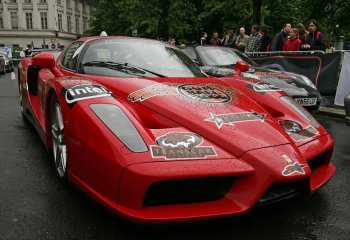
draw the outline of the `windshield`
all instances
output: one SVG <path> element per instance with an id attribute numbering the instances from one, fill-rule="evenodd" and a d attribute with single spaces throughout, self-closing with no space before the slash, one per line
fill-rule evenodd
<path id="1" fill-rule="evenodd" d="M 91 43 L 87 48 L 82 60 L 81 71 L 86 74 L 119 77 L 137 77 L 141 76 L 150 77 L 207 77 L 194 62 L 182 52 L 178 49 L 166 44 L 157 41 L 149 40 L 117 39 L 106 39 Z"/>
<path id="2" fill-rule="evenodd" d="M 198 49 L 197 47 L 198 54 L 203 63 L 204 66 L 231 66 L 235 65 L 237 61 L 244 61 L 250 65 L 254 66 L 258 65 L 257 64 L 242 53 L 237 51 L 237 52 L 228 48 L 208 47 L 199 47 Z"/>

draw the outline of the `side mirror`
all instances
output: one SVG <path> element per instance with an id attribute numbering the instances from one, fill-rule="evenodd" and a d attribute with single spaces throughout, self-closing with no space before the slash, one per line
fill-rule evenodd
<path id="1" fill-rule="evenodd" d="M 344 99 L 345 113 L 346 114 L 345 119 L 347 125 L 350 126 L 350 93 L 348 93 L 345 97 Z"/>
<path id="2" fill-rule="evenodd" d="M 241 61 L 237 61 L 236 64 L 236 74 L 234 75 L 239 76 L 240 76 L 241 72 L 245 72 L 249 70 L 249 64 L 245 63 L 247 62 Z"/>
<path id="3" fill-rule="evenodd" d="M 43 68 L 47 68 L 51 69 L 55 67 L 56 66 L 56 62 L 53 54 L 49 52 L 42 52 L 32 57 L 32 65 L 38 67 Z"/>

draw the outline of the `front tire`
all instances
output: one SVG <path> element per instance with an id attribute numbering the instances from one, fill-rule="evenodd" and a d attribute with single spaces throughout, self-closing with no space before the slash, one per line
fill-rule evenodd
<path id="1" fill-rule="evenodd" d="M 65 141 L 64 126 L 64 120 L 62 114 L 61 108 L 58 102 L 57 97 L 55 97 L 52 104 L 51 113 L 51 131 L 52 139 L 53 155 L 55 166 L 55 168 L 59 178 L 64 182 L 68 182 L 67 171 L 67 149 Z"/>

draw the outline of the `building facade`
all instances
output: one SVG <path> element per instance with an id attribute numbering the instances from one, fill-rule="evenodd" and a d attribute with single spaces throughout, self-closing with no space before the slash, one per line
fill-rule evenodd
<path id="1" fill-rule="evenodd" d="M 93 8 L 84 0 L 0 0 L 0 44 L 6 45 L 10 45 L 24 48 L 29 47 L 40 48 L 44 47 L 49 48 L 55 48 L 68 45 L 77 38 L 81 37 L 88 28 L 88 24 Z"/>

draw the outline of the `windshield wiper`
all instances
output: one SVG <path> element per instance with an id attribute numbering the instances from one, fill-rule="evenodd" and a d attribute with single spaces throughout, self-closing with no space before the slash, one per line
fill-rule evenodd
<path id="1" fill-rule="evenodd" d="M 143 76 L 147 73 L 160 77 L 167 77 L 163 75 L 137 66 L 132 65 L 128 63 L 110 62 L 109 60 L 108 62 L 102 61 L 91 61 L 83 64 L 83 66 L 97 66 L 104 67 L 123 72 L 130 74 L 139 76 Z"/>

